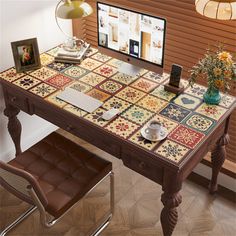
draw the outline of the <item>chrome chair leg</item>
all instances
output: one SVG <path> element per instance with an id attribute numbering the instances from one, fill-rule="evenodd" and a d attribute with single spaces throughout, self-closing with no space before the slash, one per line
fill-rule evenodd
<path id="1" fill-rule="evenodd" d="M 114 173 L 112 172 L 109 173 L 110 181 L 110 210 L 102 219 L 99 225 L 100 226 L 96 228 L 92 234 L 89 235 L 94 236 L 98 236 L 109 224 L 111 220 L 114 213 Z"/>
<path id="2" fill-rule="evenodd" d="M 38 208 L 35 206 L 30 207 L 26 212 L 25 212 L 21 215 L 12 223 L 8 226 L 1 232 L 0 231 L 0 236 L 4 236 L 12 229 L 20 223 L 35 211 Z"/>

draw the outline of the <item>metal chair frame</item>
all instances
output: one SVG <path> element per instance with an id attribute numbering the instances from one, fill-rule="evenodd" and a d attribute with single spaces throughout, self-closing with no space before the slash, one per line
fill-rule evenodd
<path id="1" fill-rule="evenodd" d="M 45 211 L 45 209 L 39 199 L 33 188 L 30 186 L 28 190 L 29 194 L 33 200 L 33 202 L 36 204 L 32 206 L 1 232 L 0 231 L 0 236 L 4 236 L 11 230 L 25 219 L 30 215 L 37 209 L 39 210 L 40 214 L 40 221 L 42 225 L 48 228 L 52 227 L 57 221 L 58 221 L 79 202 L 80 202 L 82 198 L 58 218 L 54 218 Z M 84 197 L 87 195 L 102 182 L 108 177 L 110 177 L 110 207 L 109 212 L 108 212 L 99 220 L 99 224 L 96 228 L 91 230 L 92 231 L 91 236 L 98 236 L 109 224 L 114 213 L 114 174 L 111 170 L 109 173 L 94 186 L 82 197 Z"/>

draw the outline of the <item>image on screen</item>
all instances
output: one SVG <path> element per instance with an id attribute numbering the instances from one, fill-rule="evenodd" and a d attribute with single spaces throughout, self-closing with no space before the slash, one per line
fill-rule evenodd
<path id="1" fill-rule="evenodd" d="M 163 67 L 164 44 L 165 38 L 165 31 L 166 23 L 165 19 L 160 18 L 140 13 L 135 12 L 117 7 L 108 5 L 103 3 L 97 3 L 98 25 L 98 42 L 99 46 L 107 48 L 136 58 L 156 64 Z"/>

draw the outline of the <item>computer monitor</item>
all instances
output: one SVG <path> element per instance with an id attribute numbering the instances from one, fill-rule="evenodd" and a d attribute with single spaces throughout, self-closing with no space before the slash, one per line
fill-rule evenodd
<path id="1" fill-rule="evenodd" d="M 156 16 L 123 8 L 118 6 L 112 5 L 102 2 L 97 2 L 98 42 L 98 47 L 100 52 L 128 63 L 122 64 L 119 69 L 122 72 L 131 75 L 136 75 L 141 67 L 155 72 L 161 74 L 163 73 L 165 40 L 166 24 L 166 20 Z"/>

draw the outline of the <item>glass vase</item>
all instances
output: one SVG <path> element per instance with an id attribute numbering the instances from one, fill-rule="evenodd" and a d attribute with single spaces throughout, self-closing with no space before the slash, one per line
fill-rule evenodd
<path id="1" fill-rule="evenodd" d="M 207 104 L 218 105 L 220 102 L 221 98 L 220 94 L 219 89 L 212 87 L 208 87 L 207 91 L 204 93 L 203 98 L 205 103 Z"/>

